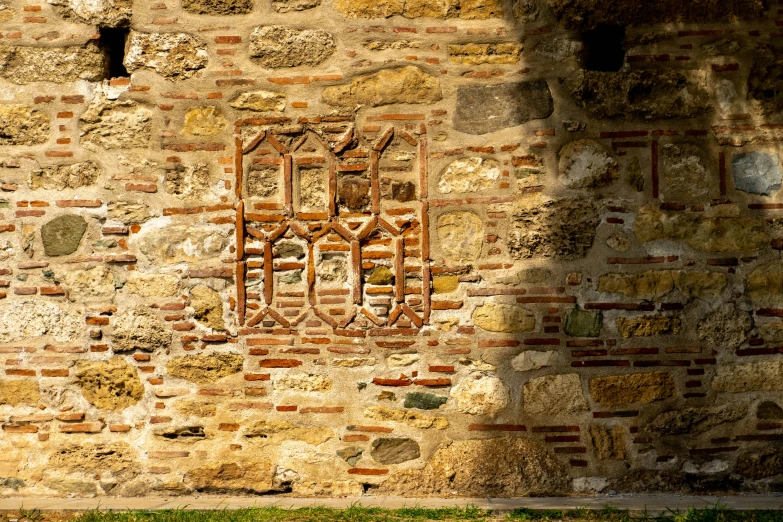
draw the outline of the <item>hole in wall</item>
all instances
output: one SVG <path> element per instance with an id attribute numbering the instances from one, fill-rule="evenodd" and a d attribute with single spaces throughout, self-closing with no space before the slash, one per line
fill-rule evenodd
<path id="1" fill-rule="evenodd" d="M 108 79 L 122 77 L 126 77 L 130 76 L 123 63 L 126 43 L 130 28 L 119 28 L 101 27 L 99 31 L 100 37 L 99 41 L 104 46 L 107 51 L 108 57 Z"/>
<path id="2" fill-rule="evenodd" d="M 582 33 L 582 40 L 584 44 L 584 67 L 588 70 L 608 72 L 618 72 L 624 64 L 626 53 L 623 44 L 625 37 L 625 27 L 601 24 L 593 29 Z"/>

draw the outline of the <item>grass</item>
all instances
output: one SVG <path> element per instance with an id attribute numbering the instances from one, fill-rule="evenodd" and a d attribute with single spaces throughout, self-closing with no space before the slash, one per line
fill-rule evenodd
<path id="1" fill-rule="evenodd" d="M 666 514 L 653 516 L 645 513 L 634 513 L 609 507 L 599 510 L 580 508 L 565 511 L 555 510 L 545 511 L 520 508 L 505 514 L 497 514 L 477 507 L 429 509 L 414 507 L 392 510 L 355 505 L 345 509 L 313 508 L 285 509 L 276 507 L 229 510 L 196 510 L 176 509 L 149 511 L 140 510 L 122 511 L 110 511 L 94 510 L 64 516 L 36 510 L 23 510 L 12 516 L 0 516 L 0 521 L 37 522 L 427 522 L 432 521 L 455 522 L 465 521 L 488 522 L 522 522 L 529 521 L 552 522 L 783 522 L 783 511 L 735 511 L 720 505 L 705 509 L 691 509 L 685 512 L 670 512 Z"/>

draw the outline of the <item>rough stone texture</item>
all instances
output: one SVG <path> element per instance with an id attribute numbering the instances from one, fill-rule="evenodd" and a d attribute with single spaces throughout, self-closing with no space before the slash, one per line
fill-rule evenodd
<path id="1" fill-rule="evenodd" d="M 179 288 L 179 278 L 173 275 L 157 274 L 151 275 L 133 272 L 127 279 L 123 287 L 124 291 L 144 297 L 172 297 L 176 294 Z"/>
<path id="2" fill-rule="evenodd" d="M 748 193 L 769 196 L 777 192 L 783 184 L 783 172 L 778 155 L 762 152 L 753 152 L 742 154 L 735 154 L 732 160 L 732 166 L 735 189 Z"/>
<path id="3" fill-rule="evenodd" d="M 69 189 L 75 189 L 92 185 L 96 182 L 101 173 L 101 168 L 94 161 L 87 161 L 85 162 L 75 163 L 68 165 L 58 165 L 45 167 L 32 173 L 30 179 L 30 187 L 33 189 L 62 190 Z"/>
<path id="4" fill-rule="evenodd" d="M 595 424 L 591 424 L 588 428 L 588 436 L 591 442 L 597 458 L 600 460 L 625 460 L 628 455 L 626 445 L 625 432 L 621 426 L 604 426 Z"/>
<path id="5" fill-rule="evenodd" d="M 447 428 L 449 424 L 446 418 L 442 417 L 434 417 L 416 412 L 393 409 L 382 406 L 374 406 L 364 410 L 364 416 L 370 419 L 382 421 L 388 421 L 401 422 L 420 429 L 428 429 L 433 428 L 439 430 Z"/>
<path id="6" fill-rule="evenodd" d="M 741 346 L 753 326 L 752 318 L 748 313 L 740 311 L 730 304 L 725 305 L 708 315 L 698 323 L 699 340 L 706 346 L 719 351 L 731 351 Z"/>
<path id="7" fill-rule="evenodd" d="M 511 255 L 516 259 L 534 259 L 538 258 L 568 260 L 583 258 L 593 243 L 599 221 L 597 204 L 591 200 L 562 199 L 554 200 L 531 198 L 519 201 L 519 208 L 513 213 L 513 227 L 509 234 L 508 242 Z"/>
<path id="8" fill-rule="evenodd" d="M 152 311 L 142 307 L 138 307 L 119 315 L 114 323 L 111 338 L 113 352 L 118 353 L 139 350 L 150 352 L 160 349 L 168 349 L 170 345 L 172 336 L 170 331 L 166 328 L 163 321 Z"/>
<path id="9" fill-rule="evenodd" d="M 748 411 L 746 406 L 742 404 L 723 404 L 725 405 L 708 408 L 690 408 L 666 412 L 657 416 L 648 424 L 647 429 L 657 435 L 696 435 L 706 432 L 719 425 L 738 421 L 745 417 Z"/>
<path id="10" fill-rule="evenodd" d="M 128 25 L 132 16 L 132 0 L 46 0 L 62 18 L 71 19 L 76 22 L 105 27 L 120 27 Z"/>
<path id="11" fill-rule="evenodd" d="M 494 188 L 501 174 L 500 164 L 495 159 L 474 156 L 459 159 L 450 163 L 441 174 L 438 186 L 440 192 L 445 194 L 454 193 L 470 193 L 487 190 Z"/>
<path id="12" fill-rule="evenodd" d="M 569 414 L 582 412 L 588 410 L 588 404 L 582 390 L 581 380 L 578 374 L 549 375 L 535 378 L 525 383 L 523 390 L 524 411 L 528 414 Z"/>
<path id="13" fill-rule="evenodd" d="M 262 66 L 275 69 L 302 66 L 314 66 L 323 62 L 333 54 L 335 49 L 334 37 L 328 32 L 320 30 L 296 30 L 281 26 L 263 26 L 255 29 L 250 35 L 250 56 L 256 60 Z"/>
<path id="14" fill-rule="evenodd" d="M 28 380 L 12 380 L 4 379 L 0 381 L 0 405 L 8 405 L 12 406 L 25 405 L 35 406 L 38 402 L 40 395 L 39 387 L 37 382 Z"/>
<path id="15" fill-rule="evenodd" d="M 218 353 L 211 355 L 188 355 L 171 359 L 165 368 L 169 375 L 200 384 L 210 383 L 241 371 L 243 364 L 242 356 L 232 353 Z"/>
<path id="16" fill-rule="evenodd" d="M 624 338 L 637 337 L 646 337 L 662 335 L 675 335 L 679 333 L 683 327 L 679 317 L 659 314 L 633 317 L 622 317 L 618 318 L 616 324 L 618 333 Z"/>
<path id="17" fill-rule="evenodd" d="M 783 474 L 783 458 L 778 448 L 765 448 L 760 450 L 745 453 L 738 458 L 737 464 L 735 470 L 739 475 L 753 479 L 758 480 L 776 476 Z"/>
<path id="18" fill-rule="evenodd" d="M 146 147 L 151 137 L 152 126 L 151 119 L 151 112 L 147 109 L 132 101 L 116 101 L 96 99 L 80 117 L 81 137 L 82 144 L 87 148 L 94 150 L 98 147 L 105 149 L 112 149 Z"/>
<path id="19" fill-rule="evenodd" d="M 74 310 L 69 310 L 55 303 L 36 300 L 15 300 L 0 304 L 0 343 L 11 343 L 22 340 L 29 340 L 39 337 L 48 337 L 60 342 L 68 342 L 76 339 L 78 334 L 82 331 L 82 322 L 81 313 Z"/>
<path id="20" fill-rule="evenodd" d="M 568 82 L 571 95 L 576 103 L 587 111 L 595 118 L 655 120 L 678 118 L 692 118 L 705 113 L 709 107 L 709 95 L 703 79 L 691 77 L 682 72 L 671 70 L 650 71 L 604 72 L 583 70 L 573 75 Z"/>
<path id="21" fill-rule="evenodd" d="M 185 483 L 195 491 L 213 493 L 248 493 L 261 494 L 273 491 L 274 467 L 268 462 L 255 462 L 228 462 L 207 466 L 198 467 L 186 472 L 183 478 Z"/>
<path id="22" fill-rule="evenodd" d="M 198 107 L 188 110 L 185 115 L 182 131 L 182 135 L 193 136 L 210 136 L 221 133 L 226 127 L 227 122 L 219 109 L 213 106 L 207 106 L 205 107 Z"/>
<path id="23" fill-rule="evenodd" d="M 87 362 L 81 364 L 77 367 L 75 382 L 80 388 L 85 399 L 98 408 L 110 410 L 120 411 L 139 402 L 144 394 L 144 389 L 135 367 L 129 364 L 123 357 L 115 356 L 107 361 Z"/>
<path id="24" fill-rule="evenodd" d="M 617 162 L 611 157 L 606 149 L 597 142 L 590 140 L 578 140 L 566 144 L 559 152 L 559 181 L 570 189 L 578 189 L 595 188 L 609 184 L 618 177 L 619 168 Z"/>
<path id="25" fill-rule="evenodd" d="M 175 80 L 182 80 L 190 78 L 197 74 L 208 64 L 208 57 L 204 43 L 198 39 L 186 33 L 145 33 L 132 31 L 128 38 L 123 64 L 129 72 L 141 69 L 150 69 L 168 79 Z"/>
<path id="26" fill-rule="evenodd" d="M 84 270 L 75 270 L 64 274 L 63 279 L 65 284 L 69 289 L 68 295 L 70 300 L 82 302 L 88 300 L 102 299 L 105 303 L 105 298 L 110 297 L 115 293 L 115 278 L 113 273 L 106 266 L 100 265 Z"/>
<path id="27" fill-rule="evenodd" d="M 534 330 L 535 326 L 535 316 L 532 311 L 518 306 L 487 303 L 477 307 L 473 312 L 472 318 L 475 325 L 484 330 L 492 332 L 517 333 Z"/>
<path id="28" fill-rule="evenodd" d="M 541 369 L 541 368 L 554 366 L 558 360 L 558 355 L 556 351 L 531 351 L 523 352 L 511 360 L 511 365 L 514 370 L 519 372 L 523 372 Z"/>
<path id="29" fill-rule="evenodd" d="M 58 83 L 73 82 L 81 80 L 98 81 L 105 79 L 107 72 L 107 59 L 100 46 L 94 42 L 89 42 L 82 46 L 58 47 L 37 47 L 0 45 L 0 75 L 12 82 L 18 84 L 28 84 L 36 82 L 51 82 Z"/>
<path id="30" fill-rule="evenodd" d="M 16 105 L 2 104 L 0 108 L 0 145 L 38 145 L 46 142 L 48 138 L 50 129 L 50 121 L 48 116 L 42 112 L 23 105 Z"/>
<path id="31" fill-rule="evenodd" d="M 598 377 L 590 380 L 590 392 L 592 399 L 604 406 L 611 407 L 637 403 L 644 404 L 673 397 L 677 391 L 675 383 L 671 375 L 663 372 L 655 372 L 651 373 L 620 375 L 605 377 Z"/>
<path id="32" fill-rule="evenodd" d="M 168 496 L 209 493 L 373 496 L 382 491 L 445 496 L 667 491 L 681 493 L 761 492 L 780 489 L 774 425 L 780 418 L 783 275 L 783 225 L 780 160 L 783 58 L 769 37 L 780 31 L 775 3 L 752 0 L 648 0 L 616 2 L 585 0 L 189 0 L 143 5 L 125 0 L 48 0 L 39 6 L 0 0 L 0 146 L 0 352 L 6 364 L 0 379 L 0 494 L 7 496 Z M 426 463 L 453 439 L 467 448 L 442 475 Z M 84 382 L 115 411 L 89 402 L 82 393 L 79 372 L 84 365 L 107 365 Z M 552 464 L 530 468 L 514 460 L 531 452 Z M 519 437 L 532 433 L 534 451 Z"/>
<path id="33" fill-rule="evenodd" d="M 669 0 L 657 1 L 647 0 L 626 4 L 606 4 L 598 0 L 546 0 L 563 26 L 570 28 L 579 29 L 593 28 L 601 24 L 622 26 L 644 24 L 654 24 L 672 22 L 699 22 L 703 23 L 753 19 L 759 17 L 765 7 L 760 0 Z"/>
<path id="34" fill-rule="evenodd" d="M 225 330 L 225 325 L 223 314 L 223 301 L 219 293 L 212 289 L 203 285 L 199 285 L 190 289 L 190 305 L 194 310 L 194 318 L 204 325 L 215 330 Z"/>
<path id="35" fill-rule="evenodd" d="M 456 211 L 443 214 L 438 217 L 437 224 L 437 231 L 438 237 L 444 257 L 455 263 L 462 263 L 474 261 L 480 256 L 483 243 L 483 235 L 484 227 L 482 221 L 476 214 L 469 212 Z"/>
<path id="36" fill-rule="evenodd" d="M 230 103 L 231 106 L 237 109 L 264 112 L 283 112 L 286 106 L 285 99 L 285 95 L 277 92 L 261 90 L 241 93 L 234 99 Z"/>
<path id="37" fill-rule="evenodd" d="M 719 367 L 712 383 L 713 390 L 720 392 L 738 393 L 752 391 L 783 391 L 783 361 L 765 361 L 745 364 L 729 365 Z"/>
<path id="38" fill-rule="evenodd" d="M 419 444 L 412 439 L 406 438 L 380 438 L 373 441 L 371 454 L 373 459 L 381 464 L 388 465 L 397 464 L 419 458 L 421 454 Z"/>
<path id="39" fill-rule="evenodd" d="M 506 43 L 502 44 L 482 44 L 470 43 L 472 44 L 450 45 L 448 49 L 449 58 L 449 62 L 467 65 L 494 64 L 505 64 L 516 63 L 519 59 L 523 46 L 519 44 Z"/>
<path id="40" fill-rule="evenodd" d="M 508 389 L 499 378 L 489 374 L 480 372 L 473 372 L 463 378 L 461 382 L 451 390 L 451 396 L 458 410 L 463 413 L 475 415 L 495 415 L 507 408 L 510 402 L 510 394 Z"/>
<path id="41" fill-rule="evenodd" d="M 336 10 L 352 18 L 385 18 L 397 15 L 401 15 L 407 18 L 427 17 L 440 18 L 460 18 L 470 20 L 481 20 L 503 16 L 503 2 L 496 0 L 483 1 L 479 0 L 415 0 L 411 1 L 395 0 L 336 0 L 333 5 Z"/>
<path id="42" fill-rule="evenodd" d="M 660 299 L 676 289 L 685 297 L 692 298 L 708 299 L 717 297 L 727 285 L 727 278 L 725 274 L 718 272 L 674 271 L 664 270 L 652 270 L 636 274 L 620 274 L 614 273 L 601 276 L 598 287 L 599 292 L 623 294 L 628 297 L 652 301 Z"/>
<path id="43" fill-rule="evenodd" d="M 530 121 L 549 117 L 554 110 L 554 103 L 548 84 L 544 79 L 524 82 L 460 87 L 457 91 L 457 104 L 453 122 L 454 129 L 471 135 L 481 135 L 516 126 Z"/>
<path id="44" fill-rule="evenodd" d="M 695 145 L 687 143 L 679 145 L 667 144 L 661 149 L 660 172 L 662 191 L 665 200 L 683 203 L 696 203 L 707 200 L 718 195 L 718 183 L 709 175 L 705 150 Z"/>
<path id="45" fill-rule="evenodd" d="M 435 452 L 422 470 L 406 470 L 395 473 L 383 482 L 379 492 L 387 495 L 422 496 L 435 496 L 454 495 L 466 497 L 474 497 L 482 495 L 503 496 L 545 495 L 554 491 L 566 490 L 566 472 L 549 451 L 538 443 L 521 438 L 496 438 L 498 439 L 454 441 Z"/>
<path id="46" fill-rule="evenodd" d="M 249 13 L 253 10 L 254 4 L 254 0 L 182 0 L 182 8 L 189 13 L 205 15 L 236 15 Z"/>
<path id="47" fill-rule="evenodd" d="M 402 103 L 413 103 L 417 104 L 438 102 L 443 97 L 438 79 L 416 67 L 407 66 L 399 69 L 385 69 L 373 74 L 356 77 L 350 83 L 326 88 L 323 92 L 322 99 L 327 105 L 344 107 L 358 105 L 379 106 Z"/>
<path id="48" fill-rule="evenodd" d="M 275 389 L 279 391 L 308 392 L 326 392 L 332 389 L 333 385 L 332 379 L 319 375 L 297 374 L 291 374 L 281 377 L 275 380 L 274 385 Z"/>
<path id="49" fill-rule="evenodd" d="M 139 239 L 139 247 L 142 253 L 154 262 L 169 264 L 187 261 L 199 261 L 212 259 L 220 255 L 227 243 L 226 237 L 218 231 L 212 228 L 203 226 L 188 226 L 180 225 L 164 228 L 154 229 Z"/>
<path id="50" fill-rule="evenodd" d="M 77 250 L 87 228 L 87 223 L 81 216 L 73 215 L 63 215 L 52 220 L 45 224 L 41 229 L 41 237 L 44 247 L 45 255 L 53 257 L 67 255 L 71 254 Z"/>

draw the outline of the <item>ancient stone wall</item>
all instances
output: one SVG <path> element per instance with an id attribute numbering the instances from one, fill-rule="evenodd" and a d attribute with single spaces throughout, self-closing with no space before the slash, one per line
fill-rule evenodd
<path id="1" fill-rule="evenodd" d="M 618 491 L 766 491 L 783 489 L 783 264 L 783 173 L 779 156 L 783 130 L 782 5 L 757 0 L 2 0 L 0 12 L 0 495 L 174 495 L 194 492 L 309 495 L 508 496 Z"/>

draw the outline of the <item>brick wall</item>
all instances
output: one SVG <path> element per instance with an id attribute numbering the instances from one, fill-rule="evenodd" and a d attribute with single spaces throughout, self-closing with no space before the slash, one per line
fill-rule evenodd
<path id="1" fill-rule="evenodd" d="M 315 495 L 496 496 L 614 492 L 776 491 L 783 487 L 783 347 L 783 195 L 779 151 L 783 126 L 783 61 L 778 54 L 783 9 L 773 0 L 673 0 L 618 3 L 594 0 L 50 0 L 9 0 L 0 4 L 0 495 L 173 495 L 196 492 Z"/>

